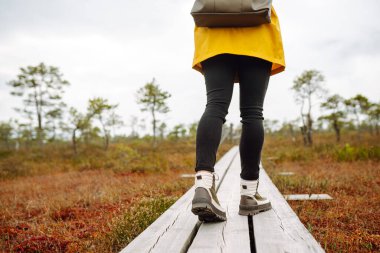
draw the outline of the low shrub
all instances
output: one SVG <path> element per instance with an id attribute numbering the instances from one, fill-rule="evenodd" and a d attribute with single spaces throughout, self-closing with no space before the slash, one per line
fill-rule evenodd
<path id="1" fill-rule="evenodd" d="M 151 224 L 164 212 L 179 198 L 176 197 L 156 196 L 154 197 L 145 197 L 143 198 L 128 209 L 126 213 L 123 215 L 114 219 L 111 223 L 109 232 L 103 240 L 102 245 L 108 249 L 104 250 L 110 250 L 113 252 L 117 252 L 128 245 L 131 241 L 143 231 Z"/>
<path id="2" fill-rule="evenodd" d="M 336 161 L 347 161 L 368 160 L 372 160 L 379 161 L 380 159 L 380 147 L 378 146 L 360 147 L 356 147 L 349 145 L 351 144 L 345 143 L 344 147 L 336 149 L 335 153 L 334 153 Z"/>

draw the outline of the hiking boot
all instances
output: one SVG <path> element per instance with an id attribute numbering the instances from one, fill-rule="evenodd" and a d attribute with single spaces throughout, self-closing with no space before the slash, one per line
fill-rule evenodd
<path id="1" fill-rule="evenodd" d="M 239 214 L 242 215 L 248 216 L 249 215 L 254 215 L 260 212 L 266 211 L 271 209 L 271 203 L 267 198 L 260 195 L 257 190 L 258 188 L 259 180 L 247 180 L 241 179 L 240 187 L 241 197 L 239 208 Z"/>
<path id="2" fill-rule="evenodd" d="M 221 206 L 216 194 L 215 185 L 215 178 L 217 175 L 217 180 L 219 180 L 219 176 L 214 172 L 202 171 L 198 171 L 195 176 L 195 193 L 192 202 L 192 207 L 191 211 L 196 215 L 198 215 L 198 220 L 205 222 L 211 222 L 226 221 L 227 219 L 225 210 Z"/>

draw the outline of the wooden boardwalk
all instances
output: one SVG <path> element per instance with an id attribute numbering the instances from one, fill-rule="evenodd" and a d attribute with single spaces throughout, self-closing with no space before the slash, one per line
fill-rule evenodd
<path id="1" fill-rule="evenodd" d="M 259 192 L 270 199 L 272 203 L 272 209 L 253 216 L 242 216 L 238 214 L 240 195 L 240 160 L 239 149 L 237 144 L 223 156 L 215 165 L 215 170 L 219 175 L 220 179 L 216 181 L 217 194 L 222 206 L 227 210 L 227 222 L 203 223 L 191 212 L 191 203 L 194 193 L 194 186 L 188 190 L 185 194 L 125 248 L 120 252 L 125 253 L 137 253 L 150 252 L 173 253 L 180 252 L 203 253 L 223 252 L 230 253 L 267 252 L 325 252 L 322 248 L 301 222 L 282 195 L 272 182 L 261 165 L 260 172 Z"/>

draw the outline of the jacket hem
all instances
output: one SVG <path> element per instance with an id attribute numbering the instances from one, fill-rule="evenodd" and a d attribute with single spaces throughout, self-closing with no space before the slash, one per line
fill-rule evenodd
<path id="1" fill-rule="evenodd" d="M 192 69 L 196 70 L 202 74 L 204 74 L 202 69 L 201 62 L 207 59 L 220 54 L 226 53 L 238 55 L 244 55 L 259 58 L 272 62 L 273 66 L 272 65 L 271 76 L 272 76 L 279 73 L 284 71 L 286 67 L 286 65 L 283 61 L 276 59 L 271 58 L 262 56 L 259 56 L 261 55 L 256 53 L 254 54 L 241 53 L 231 52 L 222 52 L 218 53 L 213 53 L 199 59 L 195 59 L 192 64 Z"/>

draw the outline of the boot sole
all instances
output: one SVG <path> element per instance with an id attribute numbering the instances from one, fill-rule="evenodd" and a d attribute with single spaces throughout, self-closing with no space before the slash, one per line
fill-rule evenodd
<path id="1" fill-rule="evenodd" d="M 225 221 L 228 219 L 224 216 L 220 215 L 215 211 L 213 206 L 207 203 L 194 203 L 193 202 L 191 211 L 196 215 L 198 215 L 198 217 L 199 221 L 206 222 L 220 222 Z"/>
<path id="2" fill-rule="evenodd" d="M 260 206 L 245 206 L 239 205 L 239 215 L 247 216 L 251 215 L 255 215 L 261 212 L 267 211 L 271 209 L 272 209 L 271 203 L 267 203 L 267 204 Z"/>

